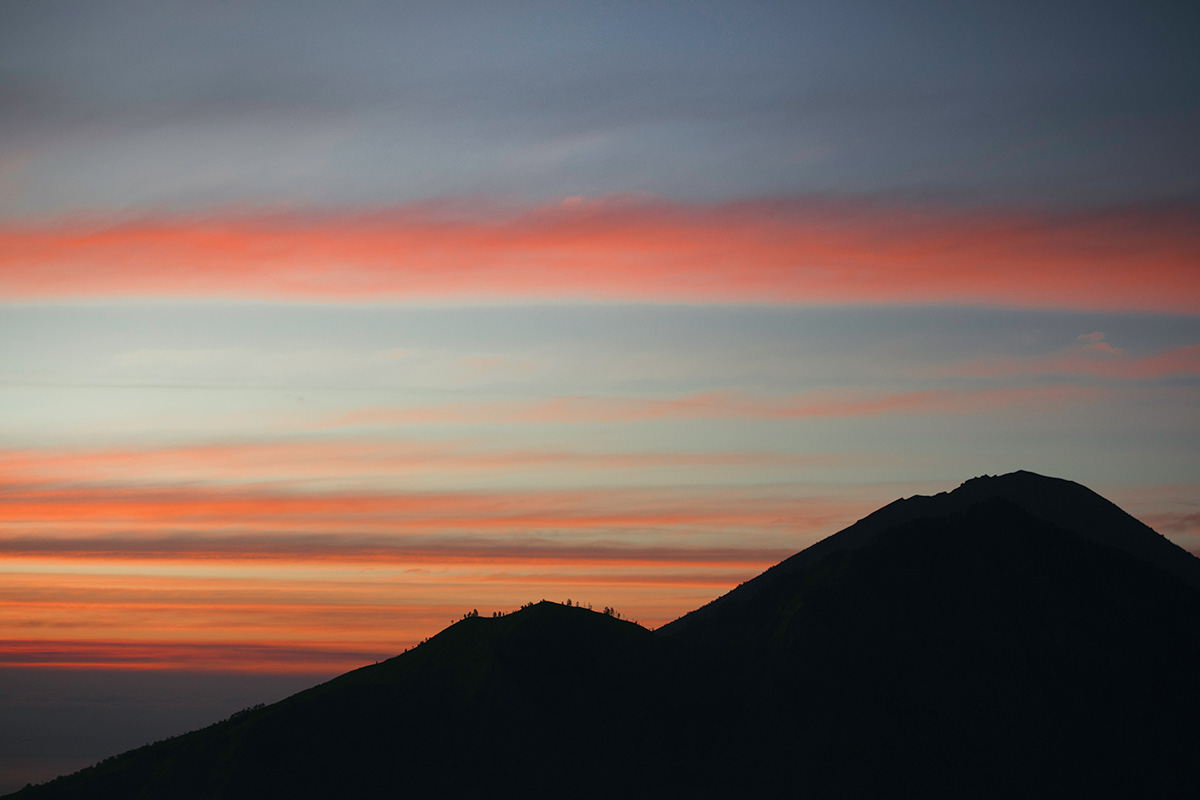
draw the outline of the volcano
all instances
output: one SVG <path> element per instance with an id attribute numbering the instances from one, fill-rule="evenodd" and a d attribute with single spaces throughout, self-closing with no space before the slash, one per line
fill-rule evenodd
<path id="1" fill-rule="evenodd" d="M 468 617 L 401 656 L 357 670 L 272 705 L 248 710 L 210 727 L 143 747 L 13 796 L 23 798 L 256 798 L 454 796 L 813 796 L 1200 796 L 1200 682 L 1200 561 L 1103 498 L 1071 481 L 1021 472 L 969 480 L 951 492 L 896 501 L 655 632 L 591 610 L 543 602 L 497 618 Z"/>

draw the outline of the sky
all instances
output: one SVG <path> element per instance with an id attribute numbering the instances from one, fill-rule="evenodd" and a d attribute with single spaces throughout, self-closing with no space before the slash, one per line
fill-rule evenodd
<path id="1" fill-rule="evenodd" d="M 0 790 L 20 787 L 404 651 L 475 608 L 484 616 L 542 598 L 613 607 L 650 628 L 667 622 L 898 497 L 947 491 L 970 477 L 1026 469 L 1087 484 L 1190 551 L 1200 554 L 1200 104 L 1199 6 L 1181 2 L 604 2 L 47 2 L 0 8 L 0 710 Z"/>

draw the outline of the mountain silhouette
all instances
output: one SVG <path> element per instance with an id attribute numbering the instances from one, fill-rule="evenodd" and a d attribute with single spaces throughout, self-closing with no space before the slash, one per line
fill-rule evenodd
<path id="1" fill-rule="evenodd" d="M 357 670 L 270 706 L 248 710 L 208 728 L 150 745 L 15 795 L 22 798 L 202 798 L 468 796 L 932 797 L 1097 796 L 1200 797 L 1196 754 L 1200 752 L 1200 561 L 1086 488 L 1072 482 L 1022 472 L 970 480 L 952 492 L 897 501 L 777 565 L 709 604 L 653 632 L 605 614 L 544 602 L 498 618 L 467 617 L 402 656 Z"/>

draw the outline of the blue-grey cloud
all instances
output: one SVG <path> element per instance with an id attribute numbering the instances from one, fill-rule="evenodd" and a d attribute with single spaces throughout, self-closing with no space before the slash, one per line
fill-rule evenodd
<path id="1" fill-rule="evenodd" d="M 692 4 L 348 4 L 31 4 L 8 10 L 0 41 L 0 166 L 23 153 L 20 199 L 7 198 L 3 214 L 25 214 L 116 205 L 193 207 L 227 203 L 389 203 L 436 195 L 513 193 L 533 197 L 613 191 L 649 191 L 687 199 L 784 192 L 883 193 L 952 197 L 961 202 L 1091 203 L 1193 197 L 1200 122 L 1197 58 L 1185 31 L 1195 29 L 1196 13 L 1184 5 L 1060 4 L 1053 6 L 918 3 Z"/>

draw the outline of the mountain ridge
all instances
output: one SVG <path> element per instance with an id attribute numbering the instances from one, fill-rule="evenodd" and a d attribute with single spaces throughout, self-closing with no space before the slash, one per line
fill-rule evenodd
<path id="1" fill-rule="evenodd" d="M 1036 516 L 1103 546 L 1120 550 L 1174 575 L 1200 591 L 1200 560 L 1098 494 L 1075 482 L 1021 470 L 999 476 L 981 476 L 969 479 L 953 490 L 930 496 L 916 495 L 895 500 L 842 530 L 815 543 L 709 603 L 659 628 L 667 636 L 689 626 L 723 605 L 759 591 L 763 585 L 813 567 L 827 555 L 867 547 L 888 528 L 926 518 L 964 511 L 971 505 L 991 498 L 1001 498 L 1011 501 Z M 1067 518 L 1056 509 L 1061 507 L 1063 492 L 1071 497 L 1070 509 L 1085 518 Z"/>
<path id="2" fill-rule="evenodd" d="M 1005 797 L 1089 793 L 1183 797 L 1200 791 L 1192 756 L 1200 750 L 1200 692 L 1190 672 L 1200 660 L 1200 591 L 1154 540 L 1160 536 L 1080 484 L 1027 473 L 968 480 L 951 492 L 896 501 L 779 564 L 716 600 L 654 632 L 611 616 L 545 602 L 499 617 L 466 617 L 402 656 L 361 668 L 276 703 L 16 794 L 22 798 L 145 798 L 391 796 L 420 792 L 467 796 L 500 791 L 528 796 L 821 796 Z"/>

